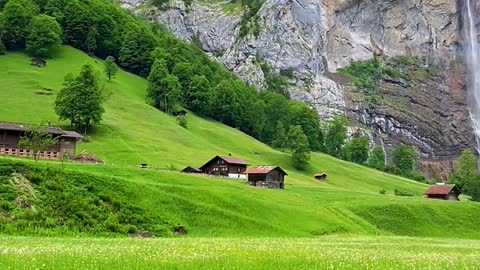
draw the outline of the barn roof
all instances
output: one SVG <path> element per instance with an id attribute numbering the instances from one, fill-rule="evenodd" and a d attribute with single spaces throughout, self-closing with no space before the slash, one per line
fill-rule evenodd
<path id="1" fill-rule="evenodd" d="M 203 171 L 199 169 L 194 167 L 188 166 L 186 168 L 181 171 L 184 172 L 197 172 L 201 173 Z"/>
<path id="2" fill-rule="evenodd" d="M 455 185 L 436 185 L 434 186 L 433 186 L 424 194 L 429 195 L 448 195 L 451 191 L 455 189 L 460 193 L 460 192 L 459 188 Z"/>
<path id="3" fill-rule="evenodd" d="M 278 168 L 278 169 L 286 175 L 288 175 L 285 171 L 278 166 L 260 166 L 256 167 L 247 171 L 246 174 L 266 174 L 273 170 Z"/>
<path id="4" fill-rule="evenodd" d="M 316 177 L 327 176 L 327 174 L 325 173 L 318 173 L 313 176 Z"/>
<path id="5" fill-rule="evenodd" d="M 238 165 L 242 165 L 246 166 L 250 164 L 242 160 L 228 156 L 216 156 L 202 166 L 199 168 L 202 169 L 207 166 L 212 162 L 218 159 L 222 159 L 223 160 L 228 164 Z"/>
<path id="6" fill-rule="evenodd" d="M 48 128 L 47 126 L 47 131 L 49 134 L 56 135 L 61 135 L 64 137 L 79 138 L 83 138 L 83 136 L 78 133 L 74 131 L 63 131 L 61 128 L 49 126 Z M 29 125 L 18 124 L 14 123 L 0 123 L 0 130 L 15 131 L 25 131 L 28 129 Z"/>
<path id="7" fill-rule="evenodd" d="M 81 139 L 79 138 L 83 138 L 83 136 L 78 133 L 74 131 L 64 131 L 62 137 L 67 137 Z"/>

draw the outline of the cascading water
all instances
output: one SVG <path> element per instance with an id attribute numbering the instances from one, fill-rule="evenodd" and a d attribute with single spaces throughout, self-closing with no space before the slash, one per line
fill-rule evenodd
<path id="1" fill-rule="evenodd" d="M 477 151 L 480 152 L 480 78 L 480 61 L 479 56 L 480 52 L 480 48 L 477 36 L 478 34 L 476 25 L 475 6 L 475 0 L 464 0 L 465 12 L 463 12 L 464 24 L 464 37 L 466 42 L 465 51 L 465 57 L 468 73 L 468 86 L 467 84 L 468 96 L 469 110 L 472 123 L 475 133 L 477 145 Z"/>

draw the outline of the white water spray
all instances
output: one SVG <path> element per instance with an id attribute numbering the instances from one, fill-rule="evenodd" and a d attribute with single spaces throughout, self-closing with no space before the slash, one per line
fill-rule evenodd
<path id="1" fill-rule="evenodd" d="M 465 55 L 468 73 L 468 99 L 470 116 L 475 133 L 477 145 L 477 151 L 479 151 L 480 145 L 480 78 L 479 74 L 480 70 L 480 61 L 479 56 L 480 52 L 480 48 L 477 36 L 478 34 L 476 25 L 475 6 L 475 0 L 464 0 L 465 7 L 464 18 L 464 35 L 466 43 Z"/>

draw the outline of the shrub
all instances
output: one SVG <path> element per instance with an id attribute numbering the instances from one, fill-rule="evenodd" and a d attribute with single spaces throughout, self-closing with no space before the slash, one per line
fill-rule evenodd
<path id="1" fill-rule="evenodd" d="M 399 196 L 409 197 L 413 197 L 414 195 L 414 194 L 404 191 L 403 191 L 396 189 L 394 191 L 394 195 Z"/>

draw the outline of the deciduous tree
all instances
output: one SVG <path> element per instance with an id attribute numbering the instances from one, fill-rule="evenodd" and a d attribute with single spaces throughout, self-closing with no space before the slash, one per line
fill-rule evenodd
<path id="1" fill-rule="evenodd" d="M 28 149 L 36 162 L 39 158 L 40 152 L 48 150 L 53 146 L 58 143 L 58 139 L 51 136 L 48 132 L 48 126 L 41 124 L 42 125 L 28 127 L 24 135 L 20 139 L 18 144 L 19 148 Z"/>
<path id="2" fill-rule="evenodd" d="M 346 118 L 342 117 L 336 117 L 328 126 L 325 141 L 325 149 L 327 153 L 333 156 L 337 157 L 341 157 L 343 151 L 343 147 L 347 138 L 347 130 L 348 122 Z"/>
<path id="3" fill-rule="evenodd" d="M 109 81 L 111 81 L 113 77 L 114 79 L 118 71 L 118 67 L 115 61 L 115 58 L 111 56 L 108 56 L 105 61 L 104 71 Z"/>
<path id="4" fill-rule="evenodd" d="M 44 58 L 51 57 L 56 49 L 60 47 L 62 40 L 62 31 L 60 26 L 54 18 L 47 15 L 40 15 L 33 18 L 29 26 L 26 47 L 28 54 L 34 57 Z"/>
<path id="5" fill-rule="evenodd" d="M 367 163 L 368 166 L 375 169 L 383 171 L 384 170 L 386 165 L 385 162 L 385 154 L 381 146 L 375 146 L 371 152 L 370 157 Z"/>
<path id="6" fill-rule="evenodd" d="M 344 152 L 345 158 L 346 160 L 360 164 L 365 164 L 368 159 L 369 155 L 369 139 L 366 137 L 358 137 L 360 138 L 355 138 L 353 139 L 345 145 Z"/>
<path id="7" fill-rule="evenodd" d="M 415 147 L 409 147 L 403 144 L 394 148 L 392 155 L 392 159 L 393 165 L 399 169 L 403 175 L 412 175 L 416 170 L 417 165 L 419 156 Z"/>
<path id="8" fill-rule="evenodd" d="M 288 144 L 288 140 L 285 128 L 281 122 L 278 122 L 276 127 L 275 138 L 272 143 L 272 146 L 282 149 L 282 150 L 286 148 Z"/>
<path id="9" fill-rule="evenodd" d="M 93 123 L 99 123 L 105 110 L 104 109 L 103 105 L 107 98 L 107 94 L 104 89 L 97 73 L 91 64 L 87 64 L 83 66 L 79 75 L 75 77 L 72 75 L 67 75 L 64 82 L 64 86 L 58 95 L 55 102 L 55 110 L 61 121 L 62 120 L 70 120 L 72 125 L 84 128 L 85 134 Z"/>
<path id="10" fill-rule="evenodd" d="M 292 158 L 294 162 L 294 166 L 298 169 L 304 169 L 308 166 L 310 159 L 310 149 L 307 136 L 303 132 L 301 127 L 297 125 L 298 126 L 291 126 L 288 135 L 289 147 L 292 151 Z"/>
<path id="11" fill-rule="evenodd" d="M 28 27 L 32 18 L 38 13 L 38 7 L 30 0 L 10 0 L 5 6 L 3 12 L 5 24 L 4 25 L 4 32 L 3 39 L 5 44 L 8 49 L 16 49 L 25 47 L 26 39 L 28 32 Z"/>
<path id="12" fill-rule="evenodd" d="M 206 116 L 209 112 L 209 104 L 212 97 L 211 88 L 209 82 L 205 76 L 200 76 L 196 75 L 192 77 L 189 87 L 188 85 L 187 91 L 184 95 L 184 101 L 187 107 L 194 112 L 199 113 Z"/>

